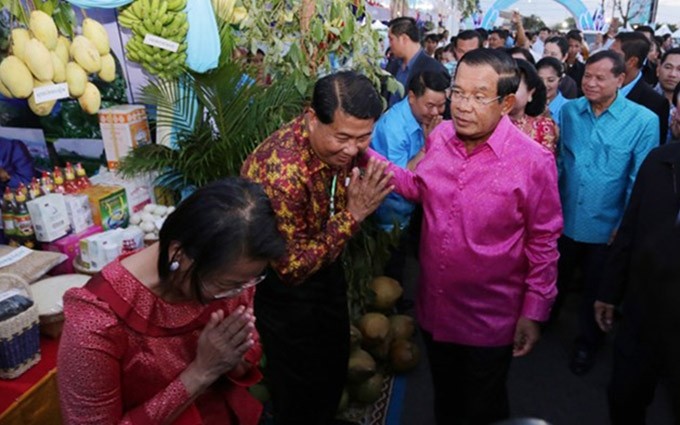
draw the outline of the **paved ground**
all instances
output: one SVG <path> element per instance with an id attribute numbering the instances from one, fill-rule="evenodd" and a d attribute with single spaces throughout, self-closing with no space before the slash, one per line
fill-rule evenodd
<path id="1" fill-rule="evenodd" d="M 567 368 L 568 357 L 576 331 L 576 319 L 575 312 L 580 296 L 576 293 L 568 298 L 562 315 L 555 325 L 545 333 L 533 352 L 523 358 L 515 359 L 510 370 L 509 387 L 512 417 L 534 417 L 543 419 L 554 425 L 608 425 L 605 389 L 611 369 L 611 338 L 598 354 L 597 362 L 592 371 L 584 377 L 575 377 Z M 424 355 L 420 365 L 409 375 L 401 424 L 406 425 L 434 425 L 432 409 L 432 392 L 427 360 Z M 661 386 L 648 415 L 648 425 L 671 425 L 667 395 Z M 407 263 L 406 293 L 412 295 L 417 275 L 417 262 L 411 258 Z"/>

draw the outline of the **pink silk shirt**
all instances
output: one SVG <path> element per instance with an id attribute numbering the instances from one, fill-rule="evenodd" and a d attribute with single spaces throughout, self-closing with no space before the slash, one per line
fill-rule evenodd
<path id="1" fill-rule="evenodd" d="M 419 252 L 420 270 L 416 311 L 420 325 L 438 341 L 473 346 L 500 346 L 512 344 L 517 321 L 520 316 L 537 321 L 546 320 L 556 295 L 557 259 L 557 240 L 561 233 L 563 223 L 554 156 L 515 127 L 507 117 L 503 117 L 487 142 L 479 146 L 470 154 L 456 135 L 451 121 L 445 121 L 434 130 L 427 140 L 427 153 L 413 172 L 390 164 L 396 192 L 413 201 L 422 203 L 424 212 Z M 380 156 L 370 150 L 369 156 Z"/>

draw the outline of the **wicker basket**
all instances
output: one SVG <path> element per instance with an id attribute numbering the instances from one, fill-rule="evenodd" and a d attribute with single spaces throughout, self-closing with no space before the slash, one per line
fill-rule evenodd
<path id="1" fill-rule="evenodd" d="M 0 379 L 15 379 L 31 367 L 40 361 L 40 344 L 38 310 L 35 303 L 30 307 L 17 315 L 0 322 Z M 26 283 L 18 279 L 4 279 L 0 284 L 0 292 L 15 288 L 20 289 L 28 298 L 32 299 L 30 288 Z"/>

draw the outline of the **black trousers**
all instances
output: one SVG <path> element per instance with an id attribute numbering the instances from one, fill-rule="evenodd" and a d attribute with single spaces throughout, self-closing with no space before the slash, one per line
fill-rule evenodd
<path id="1" fill-rule="evenodd" d="M 435 417 L 437 425 L 486 425 L 509 417 L 509 404 L 506 386 L 507 377 L 512 357 L 512 346 L 492 347 L 478 347 L 433 341 L 431 334 L 423 330 L 423 336 L 426 346 L 433 380 Z"/>
<path id="2" fill-rule="evenodd" d="M 645 425 L 647 409 L 653 400 L 658 383 L 663 380 L 669 390 L 671 403 L 675 417 L 674 424 L 680 425 L 680 375 L 678 371 L 677 363 L 680 359 L 674 358 L 664 346 L 662 341 L 652 344 L 641 341 L 637 337 L 629 335 L 625 331 L 619 333 L 616 337 L 614 349 L 612 377 L 608 387 L 609 412 L 612 425 Z"/>
<path id="3" fill-rule="evenodd" d="M 331 424 L 336 413 L 346 380 L 349 352 L 349 320 L 347 307 L 346 286 L 342 269 L 336 264 L 322 270 L 301 284 L 293 287 L 284 285 L 274 273 L 258 286 L 255 299 L 255 310 L 257 328 L 260 334 L 266 358 L 265 378 L 271 391 L 274 411 L 274 422 L 278 425 L 326 425 Z"/>
<path id="4" fill-rule="evenodd" d="M 558 278 L 557 282 L 558 296 L 552 314 L 553 319 L 558 315 L 570 286 L 574 279 L 575 271 L 580 268 L 583 273 L 583 291 L 579 314 L 579 330 L 578 343 L 584 345 L 587 349 L 595 350 L 600 344 L 604 335 L 596 323 L 593 306 L 598 294 L 603 271 L 609 250 L 608 244 L 592 244 L 579 242 L 562 235 L 558 241 L 560 257 L 558 264 Z"/>

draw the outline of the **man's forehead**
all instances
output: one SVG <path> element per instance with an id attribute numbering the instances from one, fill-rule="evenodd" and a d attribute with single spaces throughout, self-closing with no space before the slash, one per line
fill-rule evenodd
<path id="1" fill-rule="evenodd" d="M 662 65 L 667 63 L 668 62 L 672 62 L 675 64 L 680 64 L 680 53 L 673 53 L 675 54 L 671 54 L 667 55 L 665 59 L 662 63 Z"/>
<path id="2" fill-rule="evenodd" d="M 586 64 L 585 71 L 594 74 L 614 74 L 613 71 L 614 64 L 608 57 L 597 62 L 589 64 Z"/>

